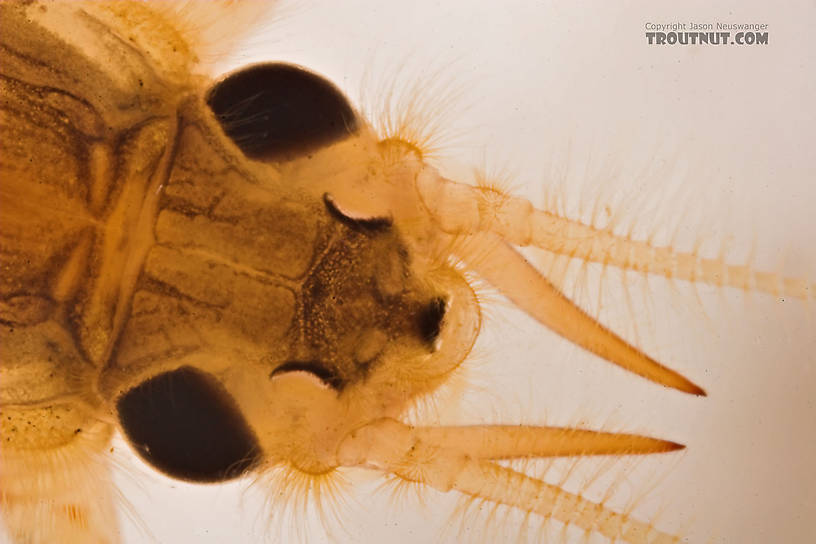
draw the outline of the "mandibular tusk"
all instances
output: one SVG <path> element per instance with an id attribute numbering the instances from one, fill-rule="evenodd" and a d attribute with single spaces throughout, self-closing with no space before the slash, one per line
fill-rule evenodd
<path id="1" fill-rule="evenodd" d="M 493 233 L 479 233 L 471 236 L 458 249 L 459 256 L 484 279 L 499 290 L 518 307 L 535 319 L 569 341 L 623 368 L 657 383 L 696 395 L 705 396 L 705 391 L 678 373 L 659 363 L 599 323 L 566 297 L 519 253 Z"/>

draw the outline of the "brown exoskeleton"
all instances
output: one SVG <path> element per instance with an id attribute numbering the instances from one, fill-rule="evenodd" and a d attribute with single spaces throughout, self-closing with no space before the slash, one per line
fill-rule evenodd
<path id="1" fill-rule="evenodd" d="M 480 303 L 464 273 L 469 270 L 490 283 L 526 312 L 571 341 L 650 380 L 690 393 L 703 393 L 693 382 L 661 365 L 574 306 L 511 247 L 532 245 L 592 262 L 686 279 L 777 292 L 781 278 L 624 238 L 534 208 L 495 189 L 459 184 L 443 178 L 428 162 L 418 143 L 377 133 L 331 83 L 298 67 L 273 63 L 246 68 L 217 82 L 195 76 L 190 38 L 167 17 L 142 4 L 33 4 L 3 4 L 3 103 L 2 222 L 3 250 L 2 465 L 0 471 L 4 519 L 13 538 L 23 541 L 111 541 L 117 539 L 105 459 L 111 433 L 118 428 L 144 460 L 173 477 L 194 481 L 220 481 L 281 466 L 319 478 L 347 465 L 367 467 L 443 490 L 453 489 L 629 542 L 674 541 L 647 521 L 640 521 L 498 464 L 494 460 L 569 455 L 654 453 L 676 449 L 678 444 L 639 436 L 530 426 L 413 427 L 401 419 L 414 400 L 444 384 L 469 353 L 480 327 Z M 780 287 L 790 295 L 807 297 L 809 283 L 791 280 Z"/>

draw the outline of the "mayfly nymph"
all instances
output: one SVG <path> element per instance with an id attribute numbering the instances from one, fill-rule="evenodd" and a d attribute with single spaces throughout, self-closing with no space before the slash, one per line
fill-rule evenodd
<path id="1" fill-rule="evenodd" d="M 197 75 L 193 36 L 170 7 L 137 2 L 6 2 L 0 5 L 1 241 L 0 498 L 2 518 L 14 542 L 117 542 L 114 491 L 106 458 L 112 436 L 119 431 L 142 460 L 172 478 L 193 482 L 220 482 L 283 468 L 300 477 L 321 479 L 347 467 L 360 467 L 443 491 L 455 491 L 619 541 L 669 543 L 679 538 L 655 525 L 536 478 L 499 461 L 569 456 L 658 454 L 678 450 L 681 444 L 638 434 L 530 425 L 411 425 L 403 417 L 415 402 L 443 386 L 470 353 L 481 327 L 481 305 L 472 283 L 477 276 L 543 325 L 582 348 L 640 377 L 693 396 L 706 394 L 694 381 L 661 363 L 579 308 L 516 249 L 529 246 L 611 267 L 691 281 L 807 298 L 811 284 L 625 237 L 545 211 L 492 187 L 447 180 L 432 164 L 417 141 L 379 133 L 333 83 L 306 68 L 282 62 L 256 63 L 215 79 Z"/>

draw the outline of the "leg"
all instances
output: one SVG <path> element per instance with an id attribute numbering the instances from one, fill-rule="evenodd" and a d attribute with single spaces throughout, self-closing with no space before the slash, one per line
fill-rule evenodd
<path id="1" fill-rule="evenodd" d="M 31 408 L 23 407 L 1 407 L 3 444 L 0 453 L 0 513 L 13 542 L 27 544 L 60 542 L 65 543 L 114 543 L 118 541 L 118 529 L 108 466 L 104 457 L 112 432 L 108 424 L 93 420 L 93 414 L 81 405 L 69 402 Z M 46 418 L 56 424 L 48 428 L 51 439 L 73 434 L 69 441 L 55 447 L 44 447 L 44 437 L 31 423 L 46 422 Z M 30 448 L 25 446 L 34 446 L 38 441 L 40 447 Z"/>
<path id="2" fill-rule="evenodd" d="M 45 320 L 31 325 L 18 321 L 0 328 L 1 361 L 0 368 L 0 515 L 14 543 L 111 543 L 118 542 L 116 516 L 106 455 L 112 433 L 111 425 L 99 419 L 98 406 L 90 387 L 94 382 L 95 368 L 78 353 L 69 334 L 53 320 Z"/>

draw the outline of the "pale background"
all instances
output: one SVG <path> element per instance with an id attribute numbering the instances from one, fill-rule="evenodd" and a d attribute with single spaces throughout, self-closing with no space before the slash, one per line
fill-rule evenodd
<path id="1" fill-rule="evenodd" d="M 634 221 L 635 233 L 664 241 L 673 234 L 685 249 L 701 241 L 701 253 L 715 256 L 723 245 L 729 258 L 742 263 L 752 251 L 757 267 L 816 278 L 813 203 L 816 196 L 816 159 L 812 149 L 816 88 L 816 51 L 812 39 L 816 8 L 812 2 L 671 2 L 631 2 L 615 10 L 606 2 L 383 2 L 361 1 L 283 3 L 285 18 L 263 29 L 224 68 L 258 60 L 292 60 L 328 77 L 356 99 L 362 82 L 373 96 L 396 76 L 402 82 L 420 81 L 431 95 L 450 89 L 461 91 L 444 118 L 450 133 L 448 172 L 461 173 L 467 164 L 503 173 L 504 185 L 544 206 L 545 190 L 588 213 L 597 208 L 618 212 L 623 227 Z M 642 499 L 633 513 L 647 521 L 663 510 L 656 525 L 686 535 L 689 542 L 812 542 L 816 515 L 816 339 L 813 306 L 756 294 L 746 299 L 731 291 L 643 281 L 607 274 L 601 316 L 609 325 L 706 388 L 710 397 L 699 399 L 669 391 L 585 355 L 492 296 L 482 337 L 463 377 L 473 389 L 460 408 L 441 412 L 445 421 L 576 424 L 641 432 L 686 443 L 685 453 L 616 464 L 586 494 L 601 498 L 612 479 L 619 481 L 610 503 L 620 508 L 633 499 Z M 187 486 L 154 476 L 119 447 L 117 481 L 138 522 L 122 514 L 125 542 L 287 542 L 294 535 L 269 518 L 262 485 L 245 492 L 242 483 L 210 487 Z M 360 484 L 342 514 L 343 528 L 331 531 L 335 542 L 487 542 L 521 538 L 518 519 L 499 511 L 490 523 L 483 517 L 450 517 L 457 498 L 425 490 L 422 504 L 409 498 L 400 503 L 358 474 Z M 645 44 L 645 22 L 768 22 L 770 45 L 659 47 Z M 578 299 L 597 307 L 599 280 L 592 270 Z M 306 542 L 329 541 L 316 521 L 307 517 L 301 526 Z M 580 489 L 581 465 L 566 485 Z M 549 472 L 549 479 L 559 481 L 564 464 Z M 581 534 L 564 536 L 580 543 Z"/>

